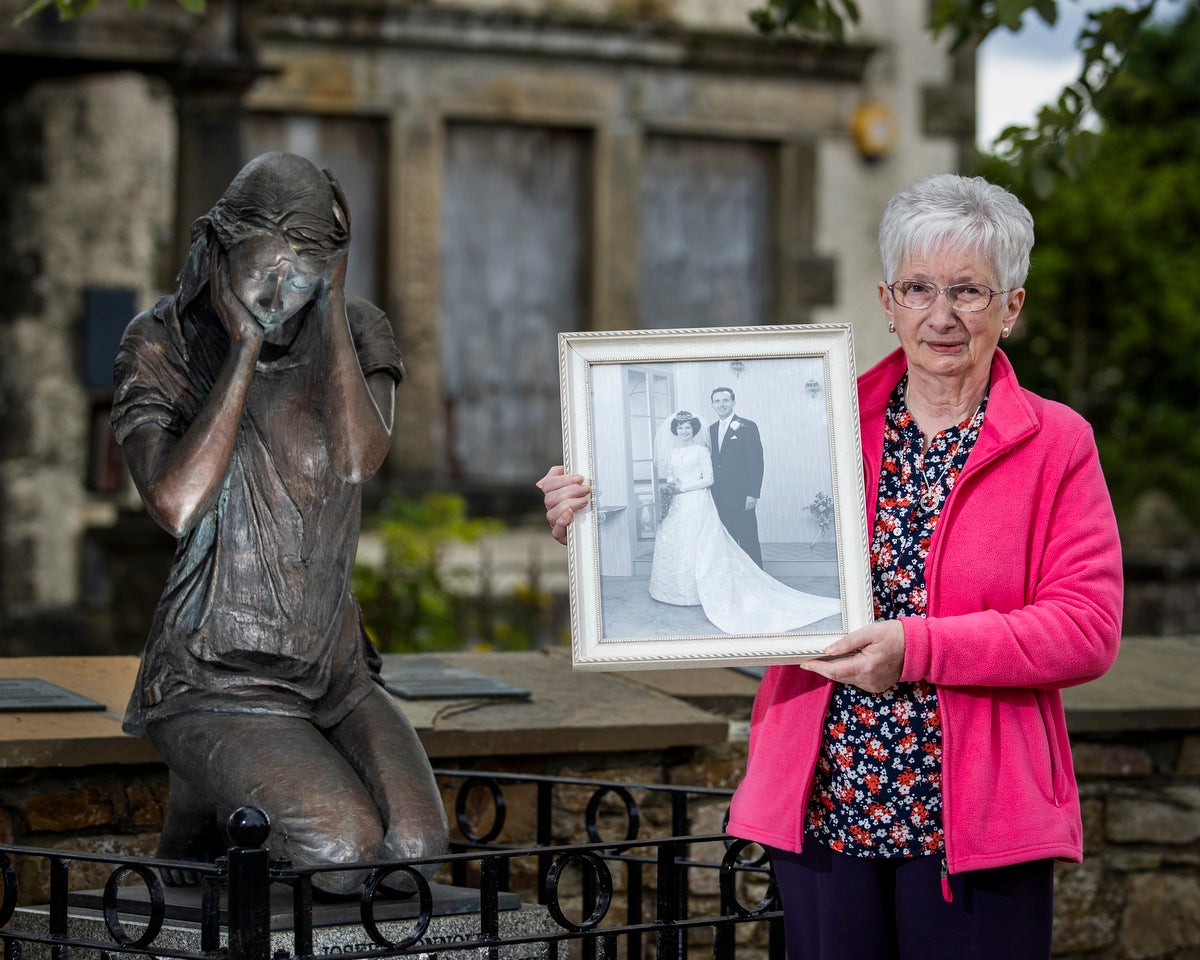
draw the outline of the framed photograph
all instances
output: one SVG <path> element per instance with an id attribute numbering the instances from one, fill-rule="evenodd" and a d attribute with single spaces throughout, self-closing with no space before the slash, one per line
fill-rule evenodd
<path id="1" fill-rule="evenodd" d="M 561 333 L 558 338 L 565 470 L 583 475 L 592 486 L 591 505 L 576 514 L 568 533 L 572 658 L 576 668 L 607 669 L 757 665 L 794 662 L 817 655 L 832 640 L 871 621 L 872 607 L 858 409 L 850 325 L 849 324 Z"/>

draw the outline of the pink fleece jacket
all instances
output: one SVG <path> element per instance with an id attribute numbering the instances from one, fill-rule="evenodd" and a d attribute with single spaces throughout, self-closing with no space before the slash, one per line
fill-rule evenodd
<path id="1" fill-rule="evenodd" d="M 996 351 L 985 423 L 964 468 L 944 506 L 927 560 L 928 618 L 906 617 L 903 680 L 927 679 L 937 685 L 943 725 L 943 810 L 947 866 L 952 873 L 1045 858 L 1082 859 L 1081 815 L 1060 690 L 1099 677 L 1113 664 L 1119 647 L 1123 591 L 1121 554 L 1114 514 L 1090 427 L 1076 412 L 1020 388 L 1007 357 Z M 767 669 L 752 712 L 747 771 L 731 802 L 729 834 L 795 852 L 802 847 L 806 806 L 833 684 L 816 675 L 789 664 Z M 898 350 L 858 378 L 868 529 L 873 529 L 887 399 L 906 368 Z"/>

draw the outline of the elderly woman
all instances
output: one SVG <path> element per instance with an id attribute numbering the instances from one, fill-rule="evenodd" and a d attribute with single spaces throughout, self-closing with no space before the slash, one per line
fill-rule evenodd
<path id="1" fill-rule="evenodd" d="M 237 806 L 258 805 L 271 818 L 271 851 L 300 865 L 439 855 L 447 848 L 447 824 L 430 764 L 410 723 L 380 683 L 378 655 L 365 633 L 349 582 L 358 541 L 362 483 L 380 467 L 390 443 L 395 388 L 404 374 L 389 322 L 377 308 L 344 292 L 350 221 L 346 200 L 333 177 L 295 154 L 267 153 L 246 164 L 211 211 L 193 224 L 192 246 L 175 293 L 130 322 L 116 358 L 113 426 L 149 514 L 178 540 L 175 559 L 153 621 L 125 722 L 126 732 L 148 737 L 169 766 L 171 795 L 158 855 L 177 860 L 207 860 L 225 844 L 214 828 Z M 360 871 L 316 875 L 314 885 L 327 893 L 351 893 L 363 877 Z"/>
<path id="2" fill-rule="evenodd" d="M 924 180 L 892 197 L 882 219 L 878 240 L 884 275 L 878 289 L 884 316 L 900 347 L 859 379 L 858 388 L 873 574 L 875 622 L 832 643 L 822 658 L 767 669 L 753 711 L 747 770 L 730 807 L 729 833 L 769 846 L 783 903 L 789 960 L 1049 958 L 1051 942 L 1054 859 L 1082 859 L 1082 817 L 1059 690 L 1100 677 L 1115 660 L 1121 631 L 1122 567 L 1115 519 L 1089 425 L 1072 410 L 1023 390 L 997 343 L 1011 334 L 1020 316 L 1033 236 L 1032 217 L 1012 194 L 981 179 L 945 175 Z M 583 479 L 554 469 L 540 482 L 556 537 L 587 500 Z"/>

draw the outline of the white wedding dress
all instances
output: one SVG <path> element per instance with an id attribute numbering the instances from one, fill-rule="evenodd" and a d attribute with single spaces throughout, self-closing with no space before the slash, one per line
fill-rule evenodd
<path id="1" fill-rule="evenodd" d="M 702 605 L 706 618 L 727 634 L 764 634 L 794 631 L 841 612 L 841 600 L 792 590 L 763 571 L 734 541 L 721 522 L 709 489 L 713 479 L 711 456 L 706 445 L 696 442 L 677 447 L 671 454 L 668 479 L 679 485 L 657 533 L 650 580 L 650 594 L 655 600 L 681 606 Z"/>

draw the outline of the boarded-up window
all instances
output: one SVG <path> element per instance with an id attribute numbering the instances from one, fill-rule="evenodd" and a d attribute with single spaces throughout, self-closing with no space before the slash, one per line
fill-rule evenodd
<path id="1" fill-rule="evenodd" d="M 385 236 L 387 209 L 386 179 L 384 175 L 385 135 L 383 124 L 377 120 L 357 118 L 256 113 L 247 117 L 243 133 L 246 161 L 266 151 L 280 151 L 297 154 L 332 172 L 346 195 L 351 215 L 351 250 L 347 268 L 346 289 L 348 293 L 363 297 L 386 309 L 381 266 L 386 255 Z"/>
<path id="2" fill-rule="evenodd" d="M 765 144 L 679 137 L 655 136 L 646 141 L 641 185 L 640 324 L 643 328 L 703 327 L 770 323 L 771 318 L 774 190 L 772 175 L 775 151 Z"/>
<path id="3" fill-rule="evenodd" d="M 586 329 L 586 244 L 591 139 L 586 133 L 526 127 L 456 123 L 447 128 L 441 226 L 441 331 L 444 395 L 451 477 L 462 482 L 527 484 L 561 459 L 561 429 L 557 361 L 557 332 Z"/>

